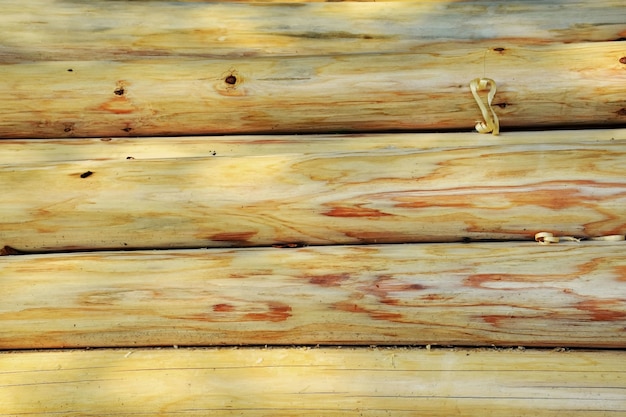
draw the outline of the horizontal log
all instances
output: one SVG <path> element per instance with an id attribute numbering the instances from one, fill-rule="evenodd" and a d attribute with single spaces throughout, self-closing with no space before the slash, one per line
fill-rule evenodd
<path id="1" fill-rule="evenodd" d="M 117 62 L 108 60 L 23 62 L 3 65 L 3 82 L 0 86 L 0 138 L 183 135 L 238 133 L 302 133 L 442 129 L 472 129 L 481 116 L 468 85 L 473 78 L 485 76 L 494 79 L 499 88 L 493 104 L 503 130 L 519 127 L 574 126 L 590 125 L 623 126 L 626 120 L 626 101 L 622 94 L 626 79 L 626 59 L 622 42 L 594 43 L 521 47 L 510 43 L 461 45 L 446 44 L 430 51 L 425 49 L 415 53 L 333 55 L 310 57 L 244 57 L 228 59 L 182 59 L 170 57 L 150 60 L 134 59 Z"/>
<path id="2" fill-rule="evenodd" d="M 267 246 L 277 243 L 327 244 L 433 242 L 494 239 L 511 240 L 531 240 L 538 231 L 586 237 L 626 233 L 626 181 L 623 171 L 626 141 L 617 140 L 595 144 L 498 145 L 451 148 L 409 149 L 380 149 L 372 151 L 227 157 L 214 156 L 194 158 L 94 160 L 8 165 L 0 166 L 0 245 L 30 252 L 72 250 L 151 248 L 193 248 L 239 246 Z"/>
<path id="3" fill-rule="evenodd" d="M 0 165 L 13 165 L 88 160 L 155 159 L 224 156 L 230 157 L 287 154 L 300 154 L 360 152 L 387 150 L 406 150 L 504 145 L 523 145 L 569 144 L 574 147 L 579 144 L 610 143 L 616 141 L 626 141 L 626 129 L 585 129 L 578 130 L 520 131 L 507 133 L 497 137 L 479 135 L 475 132 L 469 133 L 430 133 L 354 134 L 302 135 L 194 136 L 161 138 L 148 137 L 137 140 L 133 138 L 77 138 L 37 139 L 6 139 L 1 142 Z"/>
<path id="4" fill-rule="evenodd" d="M 575 352 L 463 350 L 341 349 L 251 349 L 179 350 L 124 350 L 4 353 L 0 355 L 0 395 L 2 415 L 127 416 L 133 415 L 198 416 L 218 414 L 222 416 L 427 416 L 554 417 L 562 415 L 588 417 L 615 416 L 626 413 L 626 353 L 605 351 Z"/>
<path id="5" fill-rule="evenodd" d="M 3 62 L 120 60 L 169 56 L 188 58 L 251 56 L 324 55 L 368 53 L 410 52 L 447 41 L 458 43 L 477 40 L 514 41 L 527 44 L 590 42 L 619 40 L 626 37 L 626 12 L 620 0 L 531 2 L 516 0 L 503 4 L 497 1 L 474 1 L 454 2 L 439 0 L 423 2 L 367 3 L 333 2 L 329 3 L 299 2 L 260 4 L 235 4 L 227 2 L 120 1 L 94 0 L 84 3 L 68 0 L 51 2 L 44 0 L 15 1 L 3 0 L 0 20 L 2 53 L 0 57 Z"/>
<path id="6" fill-rule="evenodd" d="M 287 249 L 267 248 L 224 250 L 154 251 L 10 256 L 2 257 L 0 304 L 0 349 L 185 345 L 193 346 L 255 344 L 409 344 L 607 347 L 626 348 L 626 262 L 624 242 L 559 243 L 553 246 L 513 242 L 495 243 L 314 247 Z"/>

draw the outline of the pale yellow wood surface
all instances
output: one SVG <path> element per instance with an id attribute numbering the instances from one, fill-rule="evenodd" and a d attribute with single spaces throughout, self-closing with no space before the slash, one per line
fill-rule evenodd
<path id="1" fill-rule="evenodd" d="M 378 130 L 471 129 L 480 115 L 466 85 L 475 77 L 493 77 L 500 91 L 495 100 L 503 128 L 566 125 L 625 125 L 626 105 L 621 93 L 626 80 L 625 50 L 620 40 L 626 36 L 626 8 L 621 1 L 483 2 L 474 1 L 283 3 L 238 2 L 86 1 L 2 0 L 0 4 L 0 59 L 3 81 L 0 86 L 0 137 L 131 136 L 258 132 L 326 132 Z"/>
<path id="2" fill-rule="evenodd" d="M 326 55 L 363 53 L 418 52 L 425 46 L 439 45 L 443 42 L 461 43 L 480 40 L 507 41 L 530 44 L 611 41 L 626 38 L 626 8 L 621 0 L 528 2 L 524 1 L 416 1 L 355 3 L 347 2 L 314 3 L 310 2 L 271 4 L 235 4 L 231 1 L 221 2 L 119 1 L 93 0 L 88 2 L 33 0 L 24 1 L 2 0 L 0 18 L 2 54 L 2 62 L 120 60 L 169 56 L 184 58 Z"/>
<path id="3" fill-rule="evenodd" d="M 512 242 L 494 243 L 314 247 L 287 249 L 259 248 L 229 250 L 154 251 L 8 256 L 0 258 L 2 290 L 0 297 L 0 349 L 121 346 L 276 344 L 401 344 L 565 346 L 626 348 L 626 242 L 559 243 L 553 246 Z"/>
<path id="4" fill-rule="evenodd" d="M 419 149 L 379 149 L 367 151 L 325 152 L 232 157 L 210 156 L 193 158 L 93 160 L 7 165 L 0 166 L 0 244 L 27 251 L 121 248 L 177 248 L 268 245 L 284 242 L 305 242 L 311 244 L 457 241 L 471 239 L 531 240 L 538 231 L 586 237 L 626 233 L 626 181 L 623 166 L 626 155 L 624 139 L 598 143 L 529 144 Z M 498 139 L 476 135 L 477 139 L 492 142 Z"/>
<path id="5" fill-rule="evenodd" d="M 591 417 L 626 415 L 626 353 L 605 351 L 571 352 L 539 351 L 359 349 L 287 349 L 154 350 L 121 350 L 42 352 L 14 352 L 0 354 L 0 416 L 82 416 L 89 415 L 126 416 L 297 416 L 410 416 L 543 417 L 572 416 Z"/>
<path id="6" fill-rule="evenodd" d="M 574 147 L 580 144 L 600 144 L 626 140 L 626 129 L 585 129 L 581 130 L 561 130 L 508 132 L 497 137 L 473 133 L 423 133 L 302 135 L 195 136 L 162 138 L 148 137 L 137 140 L 133 138 L 65 138 L 32 140 L 28 139 L 5 139 L 0 144 L 0 165 L 12 165 L 87 160 L 153 159 L 222 156 L 255 156 L 285 154 L 313 154 L 323 152 L 359 152 L 385 150 L 406 150 L 503 145 L 523 145 L 569 144 Z"/>
<path id="7" fill-rule="evenodd" d="M 0 137 L 36 137 L 181 135 L 219 133 L 288 133 L 436 129 L 472 129 L 481 116 L 468 85 L 473 78 L 486 76 L 495 79 L 499 89 L 493 102 L 503 131 L 515 127 L 602 125 L 609 126 L 623 125 L 626 120 L 626 101 L 622 95 L 626 78 L 626 52 L 622 41 L 578 44 L 520 47 L 498 42 L 504 51 L 495 51 L 485 44 L 458 45 L 450 43 L 430 51 L 396 54 L 362 54 L 307 57 L 243 57 L 228 59 L 186 59 L 167 57 L 150 60 L 135 58 L 118 62 L 106 60 L 22 62 L 2 66 L 3 82 L 0 86 Z"/>

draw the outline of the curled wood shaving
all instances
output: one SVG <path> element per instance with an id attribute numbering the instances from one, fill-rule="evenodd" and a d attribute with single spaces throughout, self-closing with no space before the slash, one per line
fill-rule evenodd
<path id="1" fill-rule="evenodd" d="M 497 116 L 492 107 L 492 103 L 496 92 L 496 84 L 494 80 L 486 78 L 476 78 L 470 82 L 470 89 L 481 111 L 484 121 L 479 122 L 475 125 L 475 129 L 480 133 L 491 133 L 494 135 L 499 135 L 499 121 Z M 489 89 L 487 100 L 489 111 L 478 94 L 479 91 L 484 91 Z"/>
<path id="2" fill-rule="evenodd" d="M 572 241 L 579 242 L 583 239 L 570 236 L 562 236 L 558 237 L 549 232 L 541 232 L 536 234 L 535 235 L 535 239 L 538 243 L 546 245 L 554 243 L 558 243 L 561 241 Z M 589 240 L 598 241 L 622 241 L 626 239 L 626 235 L 610 235 L 604 236 L 590 238 Z"/>
<path id="3" fill-rule="evenodd" d="M 545 245 L 553 243 L 559 243 L 561 240 L 566 241 L 575 241 L 579 242 L 581 240 L 576 238 L 568 236 L 564 236 L 560 237 L 555 236 L 551 233 L 547 232 L 542 232 L 535 234 L 535 240 L 541 244 L 545 244 Z"/>

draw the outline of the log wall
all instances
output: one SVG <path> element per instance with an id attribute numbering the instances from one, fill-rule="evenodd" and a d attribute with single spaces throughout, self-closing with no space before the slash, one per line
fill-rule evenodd
<path id="1" fill-rule="evenodd" d="M 0 285 L 0 415 L 308 416 L 616 416 L 626 414 L 626 264 L 624 240 L 596 241 L 605 235 L 626 235 L 626 192 L 622 165 L 626 157 L 626 8 L 621 1 L 339 1 L 89 1 L 0 0 Z M 470 133 L 482 116 L 469 88 L 471 79 L 492 78 L 498 87 L 491 106 L 501 123 L 501 136 Z M 557 244 L 541 244 L 532 239 L 540 231 L 563 237 Z"/>

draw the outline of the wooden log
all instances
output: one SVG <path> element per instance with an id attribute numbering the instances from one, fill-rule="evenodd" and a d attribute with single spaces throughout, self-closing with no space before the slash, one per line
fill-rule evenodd
<path id="1" fill-rule="evenodd" d="M 511 40 L 531 44 L 616 41 L 626 37 L 626 13 L 620 0 L 600 0 L 595 2 L 558 0 L 547 3 L 508 1 L 506 7 L 496 1 L 451 2 L 447 1 L 411 1 L 358 4 L 347 2 L 317 3 L 308 1 L 273 4 L 235 4 L 231 2 L 130 1 L 113 3 L 103 0 L 78 3 L 66 0 L 53 3 L 43 0 L 18 1 L 2 0 L 2 8 L 0 41 L 3 62 L 40 61 L 88 61 L 102 58 L 119 60 L 160 56 L 196 57 L 203 59 L 208 57 L 314 55 L 333 55 L 347 53 L 375 53 L 408 52 L 444 41 L 455 43 L 482 40 Z"/>
<path id="2" fill-rule="evenodd" d="M 578 351 L 567 352 L 533 351 L 379 349 L 240 349 L 200 350 L 165 350 L 124 350 L 37 352 L 16 352 L 0 354 L 0 397 L 3 415 L 57 415 L 74 416 L 91 415 L 228 416 L 427 416 L 554 417 L 562 415 L 592 417 L 615 416 L 626 413 L 626 352 Z"/>
<path id="3" fill-rule="evenodd" d="M 3 62 L 121 60 L 164 57 L 190 58 L 224 57 L 332 55 L 362 53 L 415 52 L 419 49 L 437 47 L 444 42 L 462 43 L 480 40 L 513 41 L 523 44 L 594 42 L 622 40 L 626 37 L 626 12 L 620 0 L 577 1 L 553 0 L 548 2 L 507 1 L 506 6 L 497 1 L 450 1 L 359 3 L 344 2 L 316 3 L 307 1 L 267 4 L 201 1 L 183 3 L 179 1 L 120 1 L 93 0 L 89 2 L 31 0 L 27 1 L 3 0 L 2 6 L 0 42 Z"/>
<path id="4" fill-rule="evenodd" d="M 151 60 L 139 59 L 114 62 L 108 60 L 23 62 L 3 65 L 3 82 L 0 86 L 0 137 L 26 138 L 33 137 L 184 135 L 238 133 L 308 133 L 360 131 L 447 129 L 472 129 L 481 116 L 468 85 L 473 78 L 486 76 L 495 80 L 499 88 L 494 103 L 503 130 L 519 127 L 623 125 L 626 118 L 626 102 L 622 96 L 626 78 L 626 59 L 622 42 L 614 42 L 522 47 L 499 41 L 497 44 L 443 45 L 435 51 L 422 50 L 418 53 L 362 54 L 307 57 L 251 57 L 227 59 L 200 59 L 184 60 L 171 57 Z"/>
<path id="5" fill-rule="evenodd" d="M 0 166 L 0 219 L 0 245 L 31 252 L 70 250 L 149 248 L 191 248 L 241 246 L 267 246 L 278 243 L 330 244 L 432 242 L 471 240 L 531 240 L 538 231 L 586 237 L 626 233 L 626 185 L 622 164 L 626 155 L 626 141 L 617 140 L 603 143 L 506 145 L 420 149 L 378 149 L 373 151 L 227 157 L 213 156 L 196 158 L 93 160 L 10 165 Z"/>
<path id="6" fill-rule="evenodd" d="M 607 347 L 626 348 L 626 243 L 595 242 L 563 243 L 552 246 L 510 242 L 498 243 L 312 247 L 291 249 L 261 248 L 229 250 L 154 251 L 10 256 L 2 257 L 0 305 L 0 349 L 184 345 L 193 346 L 251 344 L 408 344 Z"/>
<path id="7" fill-rule="evenodd" d="M 622 40 L 626 34 L 625 10 L 619 1 L 531 3 L 513 0 L 505 6 L 497 2 L 418 2 L 352 3 L 228 4 L 209 2 L 125 2 L 93 1 L 88 3 L 4 0 L 0 18 L 3 73 L 0 108 L 0 137 L 112 136 L 254 132 L 338 131 L 471 128 L 479 114 L 465 85 L 476 76 L 494 77 L 501 89 L 497 102 L 504 127 L 537 125 L 596 124 L 623 125 L 626 106 L 620 95 L 624 79 L 623 49 L 619 43 L 540 47 L 547 44 Z"/>
<path id="8" fill-rule="evenodd" d="M 299 154 L 364 152 L 386 150 L 408 150 L 442 148 L 472 147 L 498 145 L 523 145 L 569 144 L 574 147 L 580 144 L 609 143 L 616 141 L 626 141 L 626 129 L 606 129 L 531 131 L 508 132 L 496 138 L 489 135 L 485 136 L 475 133 L 412 133 L 374 134 L 286 135 L 212 136 L 198 137 L 194 136 L 161 138 L 148 137 L 137 140 L 133 138 L 65 138 L 32 140 L 28 139 L 6 139 L 1 142 L 0 165 L 14 165 L 88 160 L 155 159 L 224 156 L 230 157 L 287 154 Z"/>

